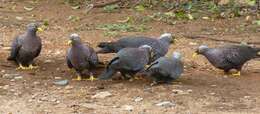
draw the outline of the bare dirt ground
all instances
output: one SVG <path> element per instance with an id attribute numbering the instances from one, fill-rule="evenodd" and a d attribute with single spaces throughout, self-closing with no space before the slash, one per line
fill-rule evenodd
<path id="1" fill-rule="evenodd" d="M 13 3 L 5 0 L 0 3 L 0 41 L 1 45 L 0 56 L 0 114 L 71 114 L 75 113 L 80 114 L 126 114 L 130 113 L 137 114 L 219 114 L 260 114 L 260 62 L 256 60 L 250 61 L 243 69 L 242 76 L 238 77 L 224 76 L 222 71 L 214 69 L 205 58 L 201 56 L 194 60 L 190 57 L 197 46 L 201 44 L 206 44 L 212 47 L 227 44 L 224 42 L 214 41 L 203 39 L 189 39 L 180 36 L 185 35 L 201 35 L 223 40 L 241 41 L 260 42 L 260 28 L 251 26 L 251 22 L 247 22 L 244 17 L 229 19 L 221 19 L 213 21 L 207 20 L 203 20 L 179 22 L 175 25 L 169 25 L 158 22 L 151 22 L 147 24 L 153 28 L 146 32 L 126 32 L 119 35 L 137 35 L 158 36 L 164 32 L 170 32 L 176 34 L 178 41 L 170 48 L 169 55 L 174 51 L 179 51 L 184 55 L 185 71 L 181 78 L 172 85 L 161 85 L 150 87 L 151 82 L 149 79 L 129 81 L 116 80 L 110 81 L 71 81 L 72 77 L 77 74 L 69 71 L 65 63 L 65 55 L 67 47 L 66 40 L 70 33 L 74 32 L 79 33 L 84 41 L 89 43 L 94 47 L 98 42 L 114 40 L 114 38 L 104 37 L 102 30 L 93 29 L 93 26 L 104 23 L 114 22 L 124 19 L 129 15 L 134 15 L 134 11 L 126 9 L 116 13 L 105 13 L 100 9 L 94 9 L 87 14 L 84 13 L 84 9 L 72 10 L 71 7 L 59 1 L 51 0 L 41 1 L 36 4 L 36 8 L 31 11 L 26 11 L 22 8 L 31 3 L 27 1 L 17 1 Z M 47 30 L 39 34 L 43 41 L 43 49 L 41 55 L 36 59 L 36 63 L 41 68 L 31 71 L 20 71 L 14 70 L 17 66 L 13 63 L 5 60 L 10 52 L 2 48 L 10 45 L 10 43 L 15 36 L 25 30 L 25 25 L 34 20 L 44 20 L 49 19 L 49 26 Z M 52 84 L 56 77 L 71 80 L 67 86 L 59 86 Z M 112 96 L 101 99 L 95 99 L 91 97 L 96 94 L 105 91 L 110 92 Z M 71 22 L 66 19 L 71 15 L 79 16 L 81 20 L 77 22 Z M 112 56 L 112 54 L 100 55 L 101 61 L 108 61 Z M 159 106 L 155 105 L 164 101 L 172 102 L 172 106 Z M 7 74 L 12 75 L 16 75 L 16 78 L 7 78 L 3 76 Z M 102 69 L 96 71 L 97 75 L 101 73 Z M 143 99 L 139 101 L 135 101 L 138 97 Z M 15 11 L 11 10 L 15 4 Z M 17 17 L 22 17 L 22 19 L 17 20 Z M 240 29 L 243 24 L 244 30 Z"/>

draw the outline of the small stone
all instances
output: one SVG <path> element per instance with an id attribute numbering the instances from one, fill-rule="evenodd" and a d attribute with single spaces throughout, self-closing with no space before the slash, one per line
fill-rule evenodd
<path id="1" fill-rule="evenodd" d="M 218 85 L 211 85 L 211 87 L 216 87 Z"/>
<path id="2" fill-rule="evenodd" d="M 5 90 L 9 89 L 10 86 L 8 85 L 6 85 L 1 88 Z"/>
<path id="3" fill-rule="evenodd" d="M 44 63 L 52 63 L 52 60 L 45 60 Z"/>
<path id="4" fill-rule="evenodd" d="M 16 16 L 16 19 L 19 20 L 23 20 L 23 17 Z"/>
<path id="5" fill-rule="evenodd" d="M 67 85 L 65 88 L 66 90 L 73 89 L 73 86 Z"/>
<path id="6" fill-rule="evenodd" d="M 189 89 L 187 91 L 188 93 L 192 93 L 193 90 Z"/>
<path id="7" fill-rule="evenodd" d="M 53 102 L 56 102 L 57 100 L 58 99 L 54 98 L 49 101 Z"/>
<path id="8" fill-rule="evenodd" d="M 15 76 L 12 74 L 4 74 L 2 77 L 6 79 L 13 79 Z"/>
<path id="9" fill-rule="evenodd" d="M 12 82 L 13 82 L 16 80 L 14 79 L 9 80 Z"/>
<path id="10" fill-rule="evenodd" d="M 59 77 L 54 77 L 55 80 L 61 80 L 63 78 Z"/>
<path id="11" fill-rule="evenodd" d="M 90 109 L 99 109 L 100 107 L 100 106 L 94 103 L 84 103 L 80 104 L 80 106 Z"/>
<path id="12" fill-rule="evenodd" d="M 195 46 L 198 45 L 196 42 L 189 42 L 189 45 Z"/>
<path id="13" fill-rule="evenodd" d="M 131 105 L 123 105 L 122 108 L 122 110 L 127 111 L 133 111 L 134 107 Z"/>
<path id="14" fill-rule="evenodd" d="M 21 76 L 17 76 L 13 78 L 16 80 L 18 80 L 24 78 Z"/>
<path id="15" fill-rule="evenodd" d="M 5 70 L 1 70 L 1 73 L 5 73 L 6 71 Z"/>
<path id="16" fill-rule="evenodd" d="M 184 94 L 184 91 L 183 90 L 179 90 L 175 89 L 177 90 L 172 90 L 174 94 Z"/>
<path id="17" fill-rule="evenodd" d="M 65 80 L 61 80 L 53 82 L 55 85 L 64 86 L 68 84 L 69 82 L 66 78 Z"/>
<path id="18" fill-rule="evenodd" d="M 249 96 L 244 96 L 245 100 L 246 99 L 252 98 Z"/>
<path id="19" fill-rule="evenodd" d="M 58 104 L 61 102 L 58 100 L 55 102 Z"/>
<path id="20" fill-rule="evenodd" d="M 11 92 L 15 92 L 15 89 L 10 89 Z"/>
<path id="21" fill-rule="evenodd" d="M 2 47 L 1 49 L 9 51 L 11 50 L 11 47 Z"/>
<path id="22" fill-rule="evenodd" d="M 164 102 L 157 103 L 156 106 L 167 107 L 172 107 L 176 105 L 170 101 L 162 101 Z"/>
<path id="23" fill-rule="evenodd" d="M 43 97 L 38 100 L 42 101 L 48 101 L 48 98 L 47 97 Z"/>
<path id="24" fill-rule="evenodd" d="M 29 99 L 28 102 L 31 103 L 33 102 L 33 99 Z"/>
<path id="25" fill-rule="evenodd" d="M 215 95 L 217 93 L 211 92 L 210 95 Z"/>
<path id="26" fill-rule="evenodd" d="M 40 82 L 36 81 L 35 80 L 34 85 L 40 85 Z"/>
<path id="27" fill-rule="evenodd" d="M 139 102 L 143 100 L 143 98 L 141 97 L 137 97 L 133 100 L 136 102 Z"/>
<path id="28" fill-rule="evenodd" d="M 210 18 L 208 17 L 202 17 L 202 19 L 207 20 Z"/>
<path id="29" fill-rule="evenodd" d="M 91 98 L 95 98 L 104 99 L 104 98 L 112 96 L 112 94 L 110 92 L 106 91 L 102 92 L 100 92 L 91 97 Z"/>

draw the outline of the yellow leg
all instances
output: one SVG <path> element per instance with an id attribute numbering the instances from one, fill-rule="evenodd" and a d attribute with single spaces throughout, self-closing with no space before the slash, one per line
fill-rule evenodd
<path id="1" fill-rule="evenodd" d="M 21 64 L 20 63 L 18 68 L 15 69 L 18 70 L 28 70 L 28 67 L 25 67 Z"/>
<path id="2" fill-rule="evenodd" d="M 143 80 L 145 78 L 141 76 L 134 76 L 133 78 L 136 80 Z"/>
<path id="3" fill-rule="evenodd" d="M 18 70 L 30 70 L 38 68 L 38 66 L 34 66 L 31 64 L 30 63 L 29 67 L 25 67 L 21 64 L 20 63 L 18 68 L 15 69 Z"/>
<path id="4" fill-rule="evenodd" d="M 71 79 L 77 81 L 81 81 L 82 80 L 81 76 L 77 75 L 77 78 L 75 79 Z"/>
<path id="5" fill-rule="evenodd" d="M 234 76 L 238 77 L 242 74 L 241 73 L 239 70 L 237 73 L 232 74 L 232 76 Z"/>
<path id="6" fill-rule="evenodd" d="M 29 66 L 29 69 L 33 70 L 31 69 L 37 69 L 39 67 L 37 66 L 33 66 L 31 63 Z"/>
<path id="7" fill-rule="evenodd" d="M 86 79 L 92 81 L 97 80 L 97 78 L 96 78 L 92 75 L 90 75 L 89 79 Z"/>

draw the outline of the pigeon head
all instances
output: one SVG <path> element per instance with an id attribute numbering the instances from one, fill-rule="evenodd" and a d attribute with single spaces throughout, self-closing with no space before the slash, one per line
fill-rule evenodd
<path id="1" fill-rule="evenodd" d="M 79 35 L 75 33 L 74 33 L 70 35 L 69 39 L 68 44 L 72 45 L 76 45 L 81 43 L 81 40 Z"/>
<path id="2" fill-rule="evenodd" d="M 152 47 L 148 45 L 143 45 L 138 48 L 144 49 L 148 49 L 150 52 L 152 49 Z"/>
<path id="3" fill-rule="evenodd" d="M 172 35 L 171 33 L 165 33 L 161 35 L 159 39 L 160 40 L 164 42 L 170 43 L 174 43 L 175 39 Z"/>
<path id="4" fill-rule="evenodd" d="M 146 49 L 148 52 L 151 60 L 155 55 L 155 53 L 153 51 L 151 46 L 147 45 L 143 45 L 138 48 L 142 49 Z"/>
<path id="5" fill-rule="evenodd" d="M 207 52 L 208 46 L 204 45 L 203 45 L 199 46 L 199 47 L 196 52 L 196 53 L 201 54 L 203 54 L 206 50 Z"/>
<path id="6" fill-rule="evenodd" d="M 40 25 L 37 23 L 31 23 L 27 25 L 27 28 L 28 32 L 36 33 L 38 30 L 40 32 L 44 30 L 38 26 Z"/>
<path id="7" fill-rule="evenodd" d="M 172 57 L 175 59 L 181 60 L 182 56 L 181 53 L 177 52 L 173 52 Z"/>
<path id="8" fill-rule="evenodd" d="M 192 57 L 194 58 L 199 54 L 203 54 L 209 49 L 208 46 L 204 45 L 203 45 L 199 46 L 199 48 L 194 52 L 196 53 L 193 53 Z"/>

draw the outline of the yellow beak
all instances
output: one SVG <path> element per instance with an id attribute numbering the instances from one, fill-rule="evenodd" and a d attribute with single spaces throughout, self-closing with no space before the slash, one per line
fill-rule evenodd
<path id="1" fill-rule="evenodd" d="M 178 42 L 178 41 L 175 37 L 174 42 Z"/>
<path id="2" fill-rule="evenodd" d="M 260 56 L 260 52 L 259 52 L 256 54 Z"/>
<path id="3" fill-rule="evenodd" d="M 194 58 L 198 56 L 198 53 L 194 52 L 196 53 L 193 53 L 192 58 Z"/>
<path id="4" fill-rule="evenodd" d="M 69 45 L 73 44 L 72 43 L 72 40 L 70 40 L 66 43 Z"/>
<path id="5" fill-rule="evenodd" d="M 38 26 L 37 31 L 41 32 L 45 31 L 41 28 L 39 27 Z"/>

